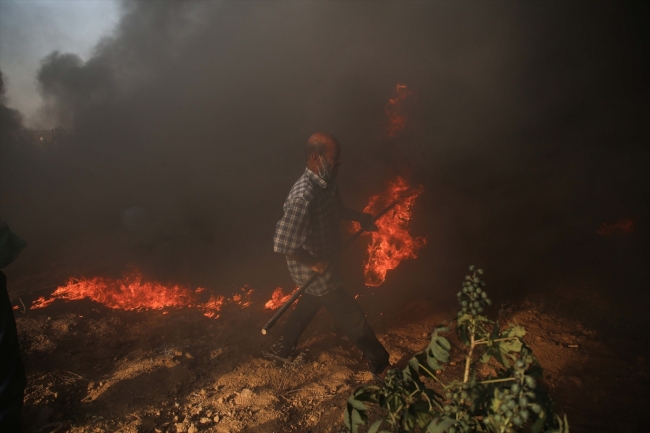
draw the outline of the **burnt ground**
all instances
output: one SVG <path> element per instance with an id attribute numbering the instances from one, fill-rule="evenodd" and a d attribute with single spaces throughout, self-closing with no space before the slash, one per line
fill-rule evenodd
<path id="1" fill-rule="evenodd" d="M 303 432 L 320 433 L 341 431 L 343 410 L 347 397 L 358 386 L 371 380 L 357 350 L 337 332 L 326 312 L 321 312 L 306 332 L 299 348 L 301 353 L 294 365 L 284 366 L 262 356 L 278 329 L 263 337 L 259 330 L 272 314 L 261 307 L 271 293 L 255 293 L 251 307 L 226 306 L 218 320 L 208 319 L 197 310 L 141 311 L 114 311 L 92 301 L 57 302 L 42 310 L 15 311 L 28 379 L 25 401 L 24 422 L 30 432 Z M 614 325 L 625 322 L 625 314 L 616 317 L 610 301 L 596 290 L 605 281 L 597 274 L 550 282 L 544 296 L 521 297 L 494 305 L 492 313 L 502 322 L 515 321 L 528 328 L 526 339 L 545 370 L 545 382 L 557 404 L 557 412 L 568 414 L 572 432 L 614 431 L 627 432 L 640 431 L 644 414 L 649 411 L 647 337 L 647 331 Z M 436 296 L 402 299 L 399 293 L 379 290 L 360 298 L 372 326 L 388 349 L 393 363 L 402 362 L 426 345 L 428 331 L 455 315 L 454 303 L 433 302 Z M 48 278 L 31 276 L 9 282 L 10 295 L 16 304 L 27 303 L 51 290 L 33 290 Z M 451 365 L 442 374 L 443 380 L 461 376 L 462 355 L 454 351 Z M 394 307 L 391 312 L 381 313 L 391 303 Z M 586 320 L 590 317 L 610 318 L 606 320 Z"/>

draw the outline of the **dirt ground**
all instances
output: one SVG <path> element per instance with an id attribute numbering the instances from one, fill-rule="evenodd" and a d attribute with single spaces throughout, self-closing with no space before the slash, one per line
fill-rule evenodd
<path id="1" fill-rule="evenodd" d="M 27 279 L 9 283 L 10 295 L 19 308 L 15 313 L 28 380 L 23 421 L 30 432 L 224 432 L 303 432 L 318 433 L 341 432 L 344 403 L 355 388 L 372 380 L 358 351 L 336 330 L 326 312 L 321 312 L 304 335 L 297 360 L 291 365 L 282 365 L 263 356 L 282 325 L 282 321 L 265 337 L 259 331 L 272 313 L 261 308 L 271 293 L 255 294 L 251 307 L 226 306 L 218 320 L 209 319 L 196 310 L 142 311 L 115 311 L 90 301 L 58 301 L 44 309 L 23 311 L 21 302 L 28 305 L 38 296 L 47 295 L 49 290 L 33 291 L 34 282 Z M 640 351 L 634 340 L 617 333 L 609 334 L 528 298 L 509 304 L 500 303 L 493 307 L 501 322 L 515 321 L 528 328 L 526 339 L 545 370 L 545 383 L 557 403 L 557 412 L 568 414 L 572 432 L 640 432 L 644 415 L 650 411 L 647 349 Z M 389 314 L 380 313 L 378 305 L 383 295 L 379 289 L 374 296 L 360 299 L 376 332 L 391 354 L 392 363 L 402 363 L 427 344 L 430 329 L 455 315 L 454 306 L 434 306 L 426 299 L 415 299 Z M 461 376 L 462 353 L 453 352 L 451 365 L 442 374 L 443 380 Z"/>

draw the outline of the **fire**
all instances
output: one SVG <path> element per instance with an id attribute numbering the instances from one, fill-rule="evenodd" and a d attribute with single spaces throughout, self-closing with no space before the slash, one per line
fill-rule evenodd
<path id="1" fill-rule="evenodd" d="M 251 297 L 254 290 L 247 285 L 243 285 L 245 286 L 240 289 L 242 293 L 233 295 L 231 299 L 232 302 L 238 304 L 243 308 L 249 307 L 252 303 Z"/>
<path id="2" fill-rule="evenodd" d="M 140 273 L 135 271 L 120 280 L 114 280 L 100 277 L 76 279 L 71 278 L 65 286 L 60 286 L 54 291 L 49 299 L 42 297 L 33 302 L 31 309 L 46 307 L 57 299 L 68 300 L 80 300 L 86 298 L 101 303 L 110 308 L 128 310 L 153 309 L 162 309 L 166 307 L 185 307 L 191 305 L 195 302 L 195 292 L 185 287 L 177 285 L 166 286 L 156 282 L 144 282 Z"/>
<path id="3" fill-rule="evenodd" d="M 408 226 L 412 215 L 412 211 L 416 198 L 424 190 L 421 188 L 411 189 L 408 182 L 402 176 L 397 176 L 393 181 L 389 182 L 388 188 L 382 193 L 371 197 L 363 212 L 375 214 L 395 201 L 399 201 L 394 208 L 376 222 L 378 231 L 370 232 L 371 239 L 368 249 L 369 256 L 368 260 L 364 265 L 365 285 L 375 287 L 381 285 L 385 280 L 387 271 L 396 268 L 402 260 L 416 258 L 419 249 L 427 243 L 423 237 L 412 237 L 408 231 Z M 356 223 L 355 230 L 361 228 Z"/>
<path id="4" fill-rule="evenodd" d="M 272 295 L 272 298 L 265 304 L 264 308 L 267 309 L 274 310 L 278 308 L 286 302 L 291 296 L 293 292 L 286 295 L 283 294 L 283 288 L 279 287 L 275 289 Z"/>
<path id="5" fill-rule="evenodd" d="M 204 316 L 210 318 L 217 319 L 221 316 L 218 313 L 223 306 L 225 301 L 225 297 L 221 295 L 216 296 L 211 296 L 209 300 L 204 304 L 200 307 L 204 310 Z"/>
<path id="6" fill-rule="evenodd" d="M 395 137 L 397 133 L 405 128 L 407 119 L 407 112 L 405 104 L 405 100 L 410 97 L 412 93 L 405 84 L 396 84 L 395 97 L 390 99 L 385 107 L 385 111 L 387 118 L 387 123 L 385 132 L 386 138 L 391 138 Z"/>
<path id="7" fill-rule="evenodd" d="M 632 218 L 625 218 L 620 220 L 615 223 L 602 223 L 598 231 L 598 235 L 616 235 L 632 233 L 634 230 L 634 222 Z"/>
<path id="8" fill-rule="evenodd" d="M 254 290 L 246 284 L 230 297 L 211 293 L 207 301 L 201 302 L 200 297 L 205 299 L 208 295 L 198 296 L 207 291 L 202 286 L 193 290 L 188 287 L 177 285 L 166 286 L 158 282 L 146 282 L 138 271 L 133 271 L 121 279 L 117 280 L 102 277 L 86 278 L 70 278 L 66 285 L 58 287 L 48 299 L 41 297 L 33 302 L 31 309 L 37 309 L 46 307 L 57 300 L 69 301 L 87 299 L 103 304 L 111 309 L 134 310 L 160 310 L 166 308 L 195 308 L 203 312 L 204 316 L 214 319 L 219 319 L 222 308 L 227 305 L 234 305 L 242 309 L 252 306 Z M 277 288 L 273 293 L 272 297 L 265 305 L 265 309 L 276 309 L 286 301 L 292 294 L 283 295 L 282 288 Z M 168 314 L 167 310 L 162 314 Z"/>

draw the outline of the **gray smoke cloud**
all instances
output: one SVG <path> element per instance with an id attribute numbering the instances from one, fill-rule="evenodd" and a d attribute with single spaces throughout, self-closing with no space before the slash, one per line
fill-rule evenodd
<path id="1" fill-rule="evenodd" d="M 339 181 L 347 204 L 360 210 L 370 194 L 379 192 L 392 172 L 407 173 L 426 190 L 417 203 L 412 229 L 430 241 L 419 259 L 394 272 L 421 291 L 456 278 L 469 262 L 485 265 L 504 281 L 522 281 L 532 272 L 576 265 L 590 257 L 599 223 L 630 216 L 636 218 L 639 239 L 647 239 L 648 205 L 648 8 L 643 4 L 516 2 L 124 2 L 123 17 L 113 38 L 103 40 L 86 63 L 73 53 L 54 52 L 44 58 L 37 78 L 45 102 L 41 115 L 75 131 L 75 139 L 47 149 L 3 144 L 2 213 L 35 252 L 22 263 L 26 267 L 71 254 L 68 261 L 54 261 L 71 273 L 98 270 L 117 272 L 132 262 L 165 278 L 274 285 L 289 282 L 281 259 L 271 253 L 271 239 L 288 190 L 304 168 L 303 147 L 309 134 L 322 129 L 339 137 L 344 161 Z M 414 93 L 407 129 L 393 140 L 381 139 L 385 105 L 397 83 L 406 83 Z M 358 281 L 360 249 L 349 259 Z"/>

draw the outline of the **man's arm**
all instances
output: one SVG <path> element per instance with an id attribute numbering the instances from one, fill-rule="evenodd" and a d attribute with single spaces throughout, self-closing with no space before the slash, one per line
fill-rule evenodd
<path id="1" fill-rule="evenodd" d="M 359 222 L 364 229 L 368 231 L 375 231 L 378 229 L 374 224 L 373 219 L 373 215 L 369 214 L 370 213 L 359 212 L 349 208 L 344 205 L 340 196 L 337 191 L 337 206 L 340 218 L 346 220 Z"/>

